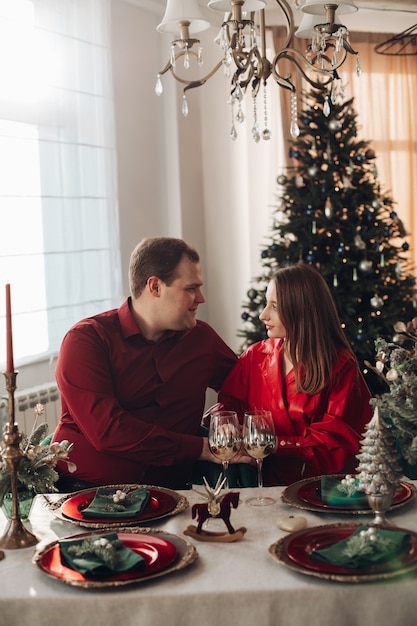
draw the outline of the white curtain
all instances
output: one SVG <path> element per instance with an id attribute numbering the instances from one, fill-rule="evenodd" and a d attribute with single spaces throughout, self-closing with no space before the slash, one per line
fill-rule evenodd
<path id="1" fill-rule="evenodd" d="M 11 283 L 15 366 L 57 353 L 63 334 L 78 319 L 118 304 L 121 298 L 121 286 L 113 116 L 111 65 L 109 46 L 109 0 L 0 0 L 0 285 Z M 0 336 L 0 363 L 5 361 L 4 332 Z M 0 324 L 4 309 L 4 299 L 0 293 Z"/>

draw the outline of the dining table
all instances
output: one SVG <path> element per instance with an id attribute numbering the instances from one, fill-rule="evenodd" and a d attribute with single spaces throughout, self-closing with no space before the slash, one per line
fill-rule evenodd
<path id="1" fill-rule="evenodd" d="M 86 528 L 57 514 L 50 505 L 63 494 L 36 495 L 28 521 L 23 524 L 39 540 L 35 546 L 15 549 L 3 549 L 4 557 L 0 562 L 0 626 L 102 626 L 106 625 L 141 626 L 261 626 L 265 625 L 284 626 L 380 626 L 413 625 L 417 618 L 417 568 L 389 578 L 361 579 L 347 582 L 306 574 L 274 558 L 271 547 L 294 531 L 282 529 L 289 523 L 306 523 L 306 529 L 343 524 L 372 524 L 374 513 L 360 514 L 304 509 L 280 499 L 286 487 L 240 488 L 238 508 L 232 508 L 230 519 L 235 529 L 244 529 L 237 541 L 202 541 L 186 533 L 188 527 L 197 524 L 192 517 L 193 505 L 203 502 L 202 487 L 197 485 L 192 489 L 178 492 L 185 503 L 180 512 L 134 527 L 135 532 L 176 539 L 188 556 L 185 565 L 154 578 L 144 578 L 123 586 L 85 587 L 69 584 L 59 577 L 52 576 L 41 568 L 36 556 L 61 539 L 89 532 Z M 405 504 L 387 512 L 387 519 L 391 527 L 417 532 L 417 500 L 413 497 Z M 248 503 L 249 499 L 262 493 L 276 500 L 267 506 L 254 506 Z M 227 532 L 222 519 L 210 519 L 206 527 L 209 532 Z M 5 532 L 7 520 L 0 512 L 0 536 Z M 414 492 L 417 483 L 408 481 Z"/>

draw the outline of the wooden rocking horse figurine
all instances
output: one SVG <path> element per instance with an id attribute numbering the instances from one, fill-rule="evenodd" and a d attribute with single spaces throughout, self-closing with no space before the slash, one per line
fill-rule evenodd
<path id="1" fill-rule="evenodd" d="M 197 518 L 198 526 L 189 526 L 185 532 L 197 539 L 207 541 L 234 541 L 243 537 L 247 528 L 240 528 L 236 532 L 230 521 L 231 508 L 237 508 L 239 501 L 239 492 L 228 492 L 222 496 L 221 491 L 227 479 L 220 476 L 214 488 L 210 487 L 204 476 L 203 479 L 206 493 L 202 493 L 194 488 L 194 490 L 208 501 L 205 503 L 197 503 L 192 506 L 192 519 Z M 202 529 L 204 522 L 211 518 L 223 519 L 229 533 L 208 532 Z"/>

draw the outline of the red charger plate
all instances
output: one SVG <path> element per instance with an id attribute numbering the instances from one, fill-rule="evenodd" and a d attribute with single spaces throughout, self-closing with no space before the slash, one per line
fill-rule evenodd
<path id="1" fill-rule="evenodd" d="M 417 533 L 406 529 L 396 527 L 394 529 L 409 533 L 411 541 L 411 547 L 408 552 L 404 552 L 396 562 L 387 562 L 374 565 L 368 568 L 360 569 L 347 568 L 315 560 L 312 555 L 313 550 L 326 548 L 350 536 L 361 525 L 356 523 L 336 523 L 299 530 L 280 539 L 269 547 L 268 552 L 275 561 L 299 573 L 323 579 L 347 583 L 370 582 L 393 579 L 414 572 L 417 568 Z"/>
<path id="2" fill-rule="evenodd" d="M 315 559 L 312 555 L 315 550 L 326 548 L 352 535 L 358 527 L 357 523 L 350 525 L 342 525 L 339 527 L 324 526 L 304 530 L 298 533 L 289 540 L 286 547 L 286 553 L 291 560 L 308 569 L 320 572 L 335 574 L 354 575 L 359 576 L 371 573 L 385 572 L 398 569 L 398 562 L 394 563 L 388 561 L 384 563 L 377 564 L 365 569 L 361 568 L 359 569 L 349 568 L 319 561 Z M 401 567 L 406 567 L 416 561 L 417 554 L 416 549 L 416 537 L 411 535 L 411 547 L 410 551 L 403 554 L 401 558 Z"/>
<path id="3" fill-rule="evenodd" d="M 49 575 L 66 582 L 85 582 L 87 585 L 89 581 L 101 582 L 106 585 L 113 583 L 125 581 L 133 581 L 151 576 L 171 564 L 175 560 L 177 553 L 176 547 L 167 540 L 157 537 L 145 534 L 118 533 L 118 538 L 123 541 L 125 546 L 139 554 L 145 558 L 146 565 L 144 570 L 137 572 L 130 572 L 118 574 L 101 579 L 88 578 L 79 572 L 68 567 L 62 563 L 59 544 L 57 543 L 52 546 L 43 553 L 38 562 L 39 567 Z M 90 534 L 78 535 L 76 536 L 81 539 L 90 536 Z"/>
<path id="4" fill-rule="evenodd" d="M 151 521 L 167 514 L 174 509 L 177 503 L 173 496 L 163 491 L 149 489 L 150 495 L 148 503 L 139 516 L 134 516 L 130 518 L 110 517 L 102 518 L 83 517 L 82 510 L 88 507 L 96 495 L 96 488 L 78 493 L 71 497 L 62 504 L 61 509 L 62 514 L 72 520 L 86 523 L 111 525 L 113 523 L 122 524 L 128 524 L 134 522 Z"/>
<path id="5" fill-rule="evenodd" d="M 366 503 L 357 502 L 352 505 L 333 505 L 322 502 L 320 489 L 321 487 L 321 476 L 317 476 L 301 480 L 293 483 L 286 487 L 281 494 L 281 501 L 291 506 L 306 510 L 325 513 L 354 514 L 367 514 L 372 513 L 370 506 Z M 392 503 L 388 510 L 394 510 L 408 504 L 416 498 L 417 492 L 416 488 L 411 482 L 401 482 L 400 487 L 394 494 Z M 331 477 L 337 480 L 344 478 L 345 474 L 332 474 Z"/>
<path id="6" fill-rule="evenodd" d="M 354 505 L 334 505 L 328 504 L 322 501 L 320 491 L 321 479 L 316 479 L 309 483 L 307 483 L 300 487 L 298 491 L 298 497 L 304 501 L 315 506 L 322 507 L 328 509 L 337 510 L 344 509 L 348 510 L 357 509 L 362 509 L 369 506 L 365 503 Z M 393 495 L 392 506 L 405 502 L 411 495 L 411 488 L 406 484 L 402 482 L 400 488 Z M 342 479 L 345 475 L 341 475 Z"/>

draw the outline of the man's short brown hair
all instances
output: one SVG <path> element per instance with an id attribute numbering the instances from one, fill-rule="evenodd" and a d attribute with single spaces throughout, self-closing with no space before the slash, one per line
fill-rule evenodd
<path id="1" fill-rule="evenodd" d="M 169 286 L 175 280 L 177 267 L 185 255 L 191 262 L 198 263 L 200 259 L 197 251 L 182 240 L 177 238 L 161 237 L 159 238 L 145 238 L 136 246 L 131 255 L 129 267 L 129 284 L 132 297 L 137 298 L 143 291 L 147 283 L 148 278 L 152 276 L 156 276 Z"/>

